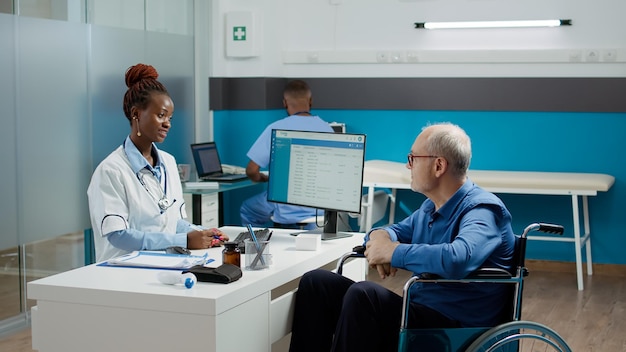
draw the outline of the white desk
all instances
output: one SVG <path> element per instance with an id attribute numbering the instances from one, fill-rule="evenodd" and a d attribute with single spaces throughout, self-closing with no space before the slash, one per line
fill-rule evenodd
<path id="1" fill-rule="evenodd" d="M 495 171 L 479 170 L 469 170 L 468 175 L 473 182 L 484 189 L 494 193 L 522 194 L 537 195 L 562 195 L 571 196 L 573 219 L 573 237 L 527 236 L 532 240 L 573 242 L 575 249 L 578 290 L 583 290 L 582 248 L 586 246 L 587 275 L 593 275 L 592 265 L 591 244 L 588 204 L 588 196 L 595 196 L 599 192 L 607 192 L 614 183 L 614 177 L 606 174 L 542 172 Z M 372 201 L 375 188 L 388 188 L 392 190 L 389 222 L 393 224 L 394 218 L 396 189 L 410 189 L 411 175 L 405 163 L 393 162 L 381 160 L 371 160 L 365 162 L 364 179 L 363 185 L 368 189 L 368 201 L 366 205 L 366 230 L 371 229 Z M 580 223 L 579 196 L 582 200 L 584 233 L 581 233 Z"/>
<path id="2" fill-rule="evenodd" d="M 270 248 L 273 255 L 273 264 L 269 269 L 261 271 L 243 271 L 243 278 L 230 284 L 199 283 L 191 289 L 159 283 L 156 278 L 158 270 L 121 268 L 91 265 L 37 280 L 28 283 L 28 298 L 36 300 L 37 304 L 32 310 L 32 348 L 43 352 L 122 351 L 270 351 L 272 344 L 288 334 L 291 327 L 291 312 L 295 282 L 303 273 L 331 263 L 363 241 L 363 233 L 351 237 L 323 242 L 319 251 L 295 251 L 295 237 L 288 235 L 288 230 L 274 230 Z M 365 261 L 352 261 L 349 276 L 358 279 L 365 277 Z M 210 257 L 216 259 L 215 266 L 221 264 L 221 248 L 208 249 Z M 226 233 L 233 236 L 244 229 L 239 227 L 223 227 Z"/>

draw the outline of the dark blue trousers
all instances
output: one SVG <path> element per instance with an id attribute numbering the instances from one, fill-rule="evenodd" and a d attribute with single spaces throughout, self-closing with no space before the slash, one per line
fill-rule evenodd
<path id="1" fill-rule="evenodd" d="M 402 304 L 402 298 L 395 293 L 373 282 L 356 282 L 326 270 L 319 269 L 306 273 L 301 279 L 296 296 L 290 351 L 294 352 L 353 351 L 361 352 L 370 351 L 397 351 Z M 412 303 L 409 314 L 409 320 L 411 328 L 436 328 L 459 327 L 458 323 L 425 306 Z"/>

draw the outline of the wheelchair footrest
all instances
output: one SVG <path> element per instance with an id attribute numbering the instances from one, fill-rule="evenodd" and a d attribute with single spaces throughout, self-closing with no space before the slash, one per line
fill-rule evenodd
<path id="1" fill-rule="evenodd" d="M 399 337 L 399 346 L 398 351 L 442 352 L 464 352 L 472 341 L 473 341 L 490 328 L 453 328 L 449 329 L 401 329 Z"/>

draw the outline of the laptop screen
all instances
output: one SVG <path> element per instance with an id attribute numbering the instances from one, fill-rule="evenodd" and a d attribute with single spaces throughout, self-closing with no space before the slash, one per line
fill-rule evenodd
<path id="1" fill-rule="evenodd" d="M 219 156 L 215 142 L 208 142 L 206 143 L 192 144 L 191 147 L 192 153 L 198 176 L 201 177 L 216 173 L 220 173 L 222 170 Z"/>

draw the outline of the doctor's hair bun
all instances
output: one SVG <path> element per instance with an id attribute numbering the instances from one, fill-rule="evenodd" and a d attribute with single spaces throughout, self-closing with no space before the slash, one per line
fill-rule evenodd
<path id="1" fill-rule="evenodd" d="M 128 120 L 132 122 L 131 111 L 133 106 L 141 109 L 145 109 L 153 93 L 164 94 L 169 96 L 169 93 L 162 83 L 157 80 L 159 75 L 153 66 L 140 63 L 127 69 L 125 75 L 125 82 L 128 87 L 123 99 L 123 107 L 124 113 Z"/>
<path id="2" fill-rule="evenodd" d="M 135 65 L 128 68 L 125 75 L 125 81 L 126 85 L 130 88 L 135 84 L 145 79 L 149 79 L 156 80 L 159 76 L 157 71 L 153 66 L 140 63 Z"/>

